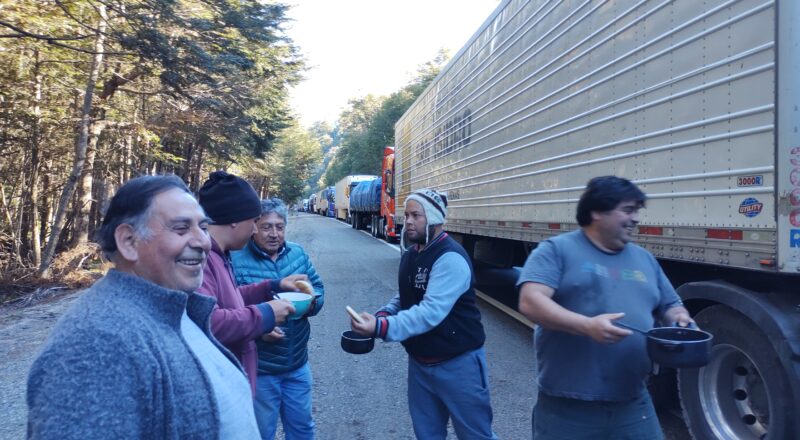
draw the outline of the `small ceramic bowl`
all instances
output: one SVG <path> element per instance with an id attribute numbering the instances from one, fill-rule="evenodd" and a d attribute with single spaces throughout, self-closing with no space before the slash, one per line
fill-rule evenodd
<path id="1" fill-rule="evenodd" d="M 283 292 L 275 295 L 275 297 L 281 299 L 291 301 L 295 308 L 295 312 L 289 315 L 288 319 L 298 319 L 304 315 L 308 310 L 314 296 L 301 292 Z"/>

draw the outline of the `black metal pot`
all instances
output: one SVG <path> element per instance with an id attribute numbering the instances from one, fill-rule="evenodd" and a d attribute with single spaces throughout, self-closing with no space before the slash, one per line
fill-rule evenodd
<path id="1" fill-rule="evenodd" d="M 663 367 L 680 368 L 693 368 L 705 366 L 709 361 L 713 338 L 712 334 L 696 328 L 670 327 L 659 327 L 651 329 L 646 332 L 620 322 L 616 322 L 619 326 L 644 334 L 647 339 L 647 351 L 651 360 Z"/>
<path id="2" fill-rule="evenodd" d="M 374 346 L 374 338 L 360 335 L 352 330 L 341 333 L 341 346 L 344 351 L 353 354 L 364 354 L 370 352 Z"/>

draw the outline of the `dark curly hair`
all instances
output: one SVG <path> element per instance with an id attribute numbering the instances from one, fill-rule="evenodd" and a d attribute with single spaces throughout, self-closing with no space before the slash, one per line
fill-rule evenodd
<path id="1" fill-rule="evenodd" d="M 587 186 L 578 203 L 576 218 L 580 226 L 589 226 L 592 221 L 591 212 L 606 212 L 614 210 L 620 203 L 628 201 L 635 201 L 639 207 L 645 207 L 646 196 L 636 185 L 627 179 L 614 176 L 602 176 L 593 178 L 588 182 Z"/>

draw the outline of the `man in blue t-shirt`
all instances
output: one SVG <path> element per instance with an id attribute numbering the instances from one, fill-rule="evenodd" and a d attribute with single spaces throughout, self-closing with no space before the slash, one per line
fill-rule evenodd
<path id="1" fill-rule="evenodd" d="M 645 194 L 629 180 L 613 176 L 592 178 L 578 203 L 577 218 L 580 229 L 541 242 L 528 259 L 516 285 L 521 286 L 519 310 L 537 325 L 535 343 L 537 352 L 539 396 L 533 415 L 533 439 L 577 439 L 626 438 L 659 439 L 663 437 L 645 382 L 652 365 L 647 355 L 645 337 L 615 325 L 615 320 L 640 328 L 652 328 L 657 319 L 666 324 L 690 325 L 693 321 L 654 257 L 644 249 L 630 242 L 634 230 L 639 221 L 639 210 L 645 206 Z"/>

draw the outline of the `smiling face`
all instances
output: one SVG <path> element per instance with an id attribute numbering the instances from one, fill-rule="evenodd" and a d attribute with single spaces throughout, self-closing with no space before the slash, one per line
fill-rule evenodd
<path id="1" fill-rule="evenodd" d="M 281 216 L 274 212 L 271 212 L 265 215 L 262 215 L 256 223 L 257 232 L 253 237 L 256 244 L 270 256 L 276 255 L 282 248 L 285 242 L 285 230 L 286 224 Z"/>
<path id="2" fill-rule="evenodd" d="M 623 249 L 626 243 L 632 240 L 632 235 L 639 221 L 639 211 L 641 207 L 641 203 L 636 201 L 622 201 L 615 209 L 605 212 L 592 212 L 592 222 L 591 227 L 597 232 L 596 236 L 602 247 L 612 251 L 618 251 Z"/>
<path id="3" fill-rule="evenodd" d="M 203 279 L 203 269 L 211 244 L 207 229 L 208 220 L 200 206 L 193 196 L 179 189 L 171 189 L 154 197 L 150 209 L 147 225 L 149 232 L 148 236 L 144 237 L 135 232 L 130 233 L 130 244 L 122 253 L 128 264 L 129 271 L 162 287 L 187 292 L 191 292 L 200 287 Z M 128 227 L 131 231 L 130 225 L 121 225 L 120 228 Z"/>

